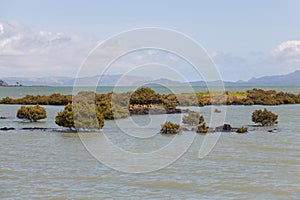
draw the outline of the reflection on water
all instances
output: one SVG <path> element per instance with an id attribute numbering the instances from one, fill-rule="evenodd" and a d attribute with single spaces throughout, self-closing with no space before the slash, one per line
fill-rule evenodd
<path id="1" fill-rule="evenodd" d="M 126 174 L 111 169 L 99 162 L 86 151 L 77 134 L 39 131 L 18 131 L 0 132 L 1 149 L 0 160 L 0 195 L 1 199 L 7 198 L 32 199 L 59 198 L 64 199 L 85 198 L 129 198 L 138 199 L 142 198 L 185 199 L 205 199 L 300 199 L 300 160 L 299 156 L 300 148 L 300 105 L 284 105 L 280 106 L 271 106 L 267 108 L 279 115 L 278 133 L 268 133 L 266 128 L 252 127 L 253 131 L 247 134 L 224 133 L 211 153 L 202 160 L 198 159 L 198 151 L 203 140 L 203 135 L 196 135 L 196 139 L 186 153 L 173 164 L 161 170 L 144 174 Z M 150 151 L 169 142 L 174 136 L 155 135 L 148 139 L 143 138 L 133 139 L 130 135 L 122 133 L 112 121 L 106 121 L 104 131 L 114 143 L 131 151 Z M 0 120 L 0 127 L 11 126 L 19 128 L 32 126 L 47 127 L 58 127 L 53 123 L 55 114 L 64 107 L 58 106 L 47 106 L 48 118 L 39 123 L 31 124 L 22 122 L 14 117 L 19 105 L 0 105 L 0 115 L 9 118 Z M 263 106 L 228 106 L 226 122 L 234 126 L 247 125 L 251 124 L 251 112 Z M 208 121 L 211 110 L 209 106 L 199 109 Z M 141 115 L 135 121 L 143 120 Z M 173 115 L 174 119 L 179 116 Z"/>

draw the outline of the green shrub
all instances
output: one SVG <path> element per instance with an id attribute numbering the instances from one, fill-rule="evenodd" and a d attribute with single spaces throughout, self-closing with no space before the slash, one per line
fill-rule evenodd
<path id="1" fill-rule="evenodd" d="M 142 87 L 138 89 L 131 94 L 130 103 L 131 104 L 147 105 L 152 104 L 159 104 L 163 103 L 163 100 L 161 95 L 156 93 L 155 91 L 149 88 L 143 87 Z"/>
<path id="2" fill-rule="evenodd" d="M 127 118 L 130 114 L 127 108 L 125 107 L 121 107 L 120 105 L 116 104 L 111 105 L 111 103 L 107 101 L 98 101 L 96 105 L 100 112 L 103 116 L 106 119 L 111 120 L 116 119 Z"/>
<path id="3" fill-rule="evenodd" d="M 239 128 L 238 128 L 236 132 L 239 133 L 246 133 L 248 131 L 247 127 L 241 127 Z"/>
<path id="4" fill-rule="evenodd" d="M 182 121 L 183 124 L 194 125 L 200 124 L 199 123 L 200 113 L 198 112 L 190 111 L 189 110 L 188 115 L 183 116 Z"/>
<path id="5" fill-rule="evenodd" d="M 36 106 L 21 106 L 21 107 L 17 112 L 17 118 L 31 120 L 29 121 L 34 121 L 34 122 L 41 119 L 45 119 L 47 116 L 46 110 L 45 108 L 38 105 L 34 105 Z"/>
<path id="6" fill-rule="evenodd" d="M 202 124 L 197 126 L 196 131 L 198 133 L 204 133 L 204 134 L 208 132 L 208 126 L 207 128 L 206 123 L 204 123 Z"/>
<path id="7" fill-rule="evenodd" d="M 73 105 L 69 104 L 65 106 L 64 110 L 58 113 L 55 119 L 55 123 L 60 126 L 71 128 L 80 129 L 95 129 L 102 128 L 104 125 L 104 118 L 102 114 L 99 111 L 94 104 L 82 103 L 74 103 Z"/>
<path id="8" fill-rule="evenodd" d="M 169 122 L 169 121 L 165 123 L 161 126 L 161 128 L 160 132 L 163 134 L 176 134 L 180 132 L 180 125 L 175 123 Z"/>
<path id="9" fill-rule="evenodd" d="M 207 133 L 208 131 L 208 126 L 207 128 L 206 124 L 204 120 L 204 117 L 201 115 L 199 119 L 199 123 L 196 129 L 196 132 L 199 133 Z"/>
<path id="10" fill-rule="evenodd" d="M 0 103 L 3 104 L 12 104 L 13 103 L 13 99 L 9 97 L 4 97 L 6 98 L 1 99 Z"/>
<path id="11" fill-rule="evenodd" d="M 66 105 L 63 111 L 61 111 L 56 115 L 55 122 L 58 126 L 66 127 L 70 128 L 74 127 L 74 121 L 73 119 L 72 104 L 70 103 Z"/>
<path id="12" fill-rule="evenodd" d="M 276 124 L 278 123 L 277 118 L 278 120 L 278 115 L 274 114 L 273 112 L 269 111 L 266 109 L 262 110 L 255 110 L 252 114 L 252 121 L 255 123 L 261 124 L 263 126 Z"/>

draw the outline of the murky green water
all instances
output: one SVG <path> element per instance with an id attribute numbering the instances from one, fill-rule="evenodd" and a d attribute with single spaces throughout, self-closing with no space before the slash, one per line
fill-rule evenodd
<path id="1" fill-rule="evenodd" d="M 9 97 L 15 98 L 22 97 L 28 94 L 31 95 L 49 95 L 55 93 L 68 94 L 72 94 L 74 88 L 70 86 L 62 87 L 55 86 L 51 87 L 46 86 L 44 87 L 0 87 L 0 98 Z M 97 87 L 96 90 L 97 93 L 106 93 L 114 91 L 121 92 L 133 91 L 137 88 L 133 87 L 119 87 L 117 88 L 105 86 L 103 87 Z M 156 86 L 158 87 L 152 87 L 155 91 L 162 94 L 171 93 L 170 91 L 174 91 L 177 93 L 184 93 L 187 91 L 187 87 L 171 87 L 165 88 L 167 87 Z M 272 87 L 266 86 L 264 87 L 258 87 L 267 90 L 274 90 L 287 92 L 291 93 L 295 93 L 300 94 L 300 87 L 294 86 L 296 87 Z M 249 90 L 253 88 L 248 86 L 242 86 L 240 87 L 232 86 L 230 87 L 226 87 L 225 90 L 230 91 L 240 91 L 240 92 Z M 204 87 L 192 87 L 197 92 L 206 92 L 208 88 Z M 83 87 L 79 90 L 90 90 L 94 91 L 94 88 L 90 87 Z M 76 92 L 79 89 L 77 88 Z"/>
<path id="2" fill-rule="evenodd" d="M 36 131 L 18 131 L 0 132 L 0 199 L 101 199 L 105 198 L 122 199 L 172 199 L 300 199 L 300 105 L 283 105 L 267 107 L 279 115 L 278 133 L 267 133 L 268 128 L 250 127 L 251 131 L 247 134 L 226 133 L 222 134 L 217 144 L 211 153 L 202 160 L 198 159 L 198 152 L 204 136 L 197 135 L 195 141 L 185 154 L 173 164 L 161 170 L 144 174 L 131 174 L 119 172 L 111 169 L 99 162 L 86 151 L 79 138 L 72 134 L 58 132 Z M 143 140 L 142 142 L 120 132 L 112 121 L 106 121 L 104 132 L 117 144 L 129 150 L 138 151 L 150 151 L 167 143 L 173 136 L 169 137 L 160 135 Z M 0 127 L 9 126 L 18 128 L 36 126 L 58 128 L 54 123 L 54 115 L 64 107 L 58 106 L 47 106 L 48 118 L 40 122 L 31 124 L 22 122 L 15 118 L 16 110 L 20 107 L 16 105 L 0 105 L 0 115 L 9 118 L 0 120 Z M 227 111 L 226 121 L 234 126 L 251 125 L 251 112 L 263 106 L 228 106 Z M 209 119 L 211 108 L 207 106 L 199 109 L 205 118 Z M 136 116 L 133 120 L 139 124 L 147 124 L 147 116 Z M 172 114 L 169 118 L 175 120 L 181 117 Z"/>

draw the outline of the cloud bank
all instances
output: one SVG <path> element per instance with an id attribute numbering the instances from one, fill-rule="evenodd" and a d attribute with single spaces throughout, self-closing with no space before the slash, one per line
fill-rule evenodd
<path id="1" fill-rule="evenodd" d="M 281 60 L 288 62 L 300 62 L 300 40 L 291 40 L 282 43 L 275 48 L 272 52 L 272 56 L 276 59 Z"/>
<path id="2" fill-rule="evenodd" d="M 42 30 L 35 30 L 17 21 L 11 21 L 9 22 L 0 22 L 0 65 L 1 77 L 24 76 L 24 77 L 59 76 L 76 76 L 78 70 L 82 62 L 93 48 L 99 43 L 95 36 L 89 36 L 77 33 L 65 33 Z M 284 74 L 292 72 L 300 68 L 300 40 L 288 40 L 279 44 L 268 52 L 253 52 L 243 56 L 238 56 L 225 52 L 220 52 L 216 51 L 211 53 L 211 57 L 215 62 L 224 80 L 229 80 L 233 81 L 240 80 L 247 80 L 254 76 L 257 77 L 267 75 Z M 188 70 L 187 64 L 173 55 L 166 53 L 160 53 L 151 51 L 141 51 L 131 55 L 126 58 L 121 58 L 110 73 L 120 73 L 125 72 L 128 66 L 141 64 L 147 61 L 171 65 L 182 72 L 192 80 L 195 80 L 194 72 Z M 116 47 L 112 47 L 110 51 L 116 51 Z"/>
<path id="3" fill-rule="evenodd" d="M 300 69 L 300 40 L 290 40 L 281 43 L 275 47 L 269 52 L 264 53 L 262 52 L 252 52 L 245 56 L 235 56 L 231 54 L 222 52 L 213 52 L 211 55 L 218 67 L 222 75 L 224 80 L 247 80 L 253 77 L 257 77 L 269 75 L 275 75 L 286 74 Z"/>
<path id="4" fill-rule="evenodd" d="M 15 21 L 10 22 L 0 23 L 0 64 L 1 76 L 29 76 L 67 75 L 74 76 L 83 59 L 87 56 L 90 50 L 97 44 L 97 40 L 95 38 L 77 34 L 68 34 L 56 32 L 44 31 L 37 31 L 33 30 L 19 22 Z"/>

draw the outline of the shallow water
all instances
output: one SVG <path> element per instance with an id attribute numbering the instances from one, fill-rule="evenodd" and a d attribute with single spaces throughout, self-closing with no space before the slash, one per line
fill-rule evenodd
<path id="1" fill-rule="evenodd" d="M 15 98 L 23 97 L 27 95 L 50 95 L 54 93 L 69 94 L 73 94 L 73 87 L 69 86 L 41 86 L 43 87 L 35 86 L 28 86 L 24 87 L 0 87 L 0 98 L 8 97 Z M 181 86 L 171 87 L 153 86 L 152 89 L 161 94 L 178 93 L 186 93 L 190 89 L 187 87 L 179 87 Z M 125 87 L 127 86 L 121 87 L 103 86 L 101 87 L 97 87 L 96 89 L 96 93 L 106 93 L 114 91 L 118 93 L 123 92 L 134 91 L 137 87 Z M 267 90 L 273 90 L 299 94 L 300 92 L 300 87 L 296 86 L 283 87 L 277 86 L 275 87 L 263 86 L 258 87 Z M 241 92 L 249 90 L 258 86 L 229 86 L 225 88 L 226 91 Z M 200 86 L 198 87 L 192 87 L 195 92 L 207 92 L 207 87 Z M 95 88 L 89 87 L 82 87 L 74 89 L 77 91 L 82 90 L 87 90 L 94 91 Z"/>
<path id="2" fill-rule="evenodd" d="M 42 131 L 23 131 L 19 130 L 4 132 L 0 132 L 0 177 L 0 199 L 45 199 L 49 198 L 60 199 L 88 198 L 95 199 L 109 198 L 152 199 L 160 198 L 165 199 L 274 199 L 300 199 L 300 160 L 299 156 L 300 148 L 300 105 L 283 105 L 266 107 L 279 115 L 279 124 L 275 127 L 268 128 L 250 127 L 251 131 L 247 134 L 226 133 L 222 134 L 217 144 L 211 153 L 203 159 L 198 159 L 198 152 L 204 137 L 203 135 L 196 135 L 196 139 L 186 153 L 174 163 L 164 169 L 144 174 L 132 174 L 119 172 L 105 166 L 89 154 L 76 134 Z M 132 151 L 150 151 L 166 144 L 173 136 L 156 135 L 148 139 L 138 140 L 122 133 L 112 121 L 106 121 L 104 132 L 109 138 L 120 146 Z M 48 118 L 33 124 L 22 122 L 14 117 L 19 105 L 0 105 L 0 115 L 9 117 L 0 121 L 0 127 L 9 126 L 18 128 L 35 126 L 44 127 L 58 128 L 54 123 L 54 115 L 64 107 L 58 106 L 47 106 Z M 234 126 L 251 125 L 251 112 L 263 106 L 227 106 L 226 122 Z M 142 126 L 148 123 L 149 119 L 145 116 L 136 116 L 133 120 Z M 212 107 L 208 106 L 199 109 L 208 121 Z M 169 120 L 180 120 L 180 115 L 168 115 Z M 278 133 L 270 133 L 266 131 L 272 128 L 278 128 Z M 131 127 L 127 127 L 129 131 Z"/>

